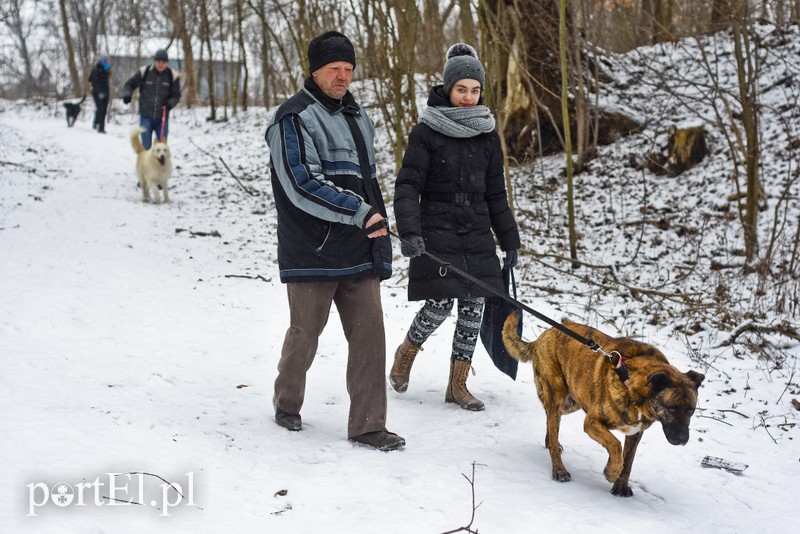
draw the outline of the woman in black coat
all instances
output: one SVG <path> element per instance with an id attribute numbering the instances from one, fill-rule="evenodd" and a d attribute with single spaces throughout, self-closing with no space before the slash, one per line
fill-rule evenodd
<path id="1" fill-rule="evenodd" d="M 443 75 L 444 84 L 433 87 L 420 123 L 412 130 L 395 187 L 394 209 L 403 255 L 410 257 L 408 296 L 410 300 L 425 300 L 425 304 L 415 317 L 405 339 L 396 352 L 390 378 L 393 388 L 400 393 L 406 391 L 412 364 L 423 343 L 448 317 L 457 298 L 458 314 L 452 349 L 450 375 L 445 400 L 469 410 L 484 410 L 484 405 L 467 390 L 466 382 L 480 327 L 484 298 L 492 295 L 487 290 L 459 276 L 424 254 L 426 250 L 502 292 L 500 264 L 496 254 L 495 236 L 505 254 L 504 262 L 512 267 L 516 262 L 521 239 L 507 201 L 502 150 L 492 114 L 481 102 L 485 76 L 483 68 L 472 46 L 460 43 L 449 48 Z"/>

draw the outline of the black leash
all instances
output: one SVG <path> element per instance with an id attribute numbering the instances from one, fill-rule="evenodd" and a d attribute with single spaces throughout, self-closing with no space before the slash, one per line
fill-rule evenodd
<path id="1" fill-rule="evenodd" d="M 616 350 L 609 354 L 604 351 L 599 344 L 589 338 L 583 336 L 503 292 L 498 291 L 481 280 L 458 268 L 432 253 L 426 250 L 422 254 L 429 257 L 446 270 L 450 270 L 469 281 L 488 291 L 492 294 L 531 314 L 596 352 L 600 353 L 607 357 L 614 367 L 617 374 L 627 387 L 628 375 L 627 368 L 624 363 L 624 359 Z M 387 227 L 388 233 L 401 241 L 405 241 L 397 234 Z M 616 363 L 612 355 L 617 354 Z"/>

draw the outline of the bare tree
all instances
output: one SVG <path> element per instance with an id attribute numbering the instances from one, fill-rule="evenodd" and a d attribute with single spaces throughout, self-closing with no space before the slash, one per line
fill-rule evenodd
<path id="1" fill-rule="evenodd" d="M 169 16 L 181 45 L 184 59 L 183 68 L 183 75 L 185 82 L 184 104 L 189 108 L 193 107 L 197 100 L 197 76 L 191 40 L 192 35 L 186 14 L 186 0 L 167 0 L 167 8 Z"/>
<path id="2" fill-rule="evenodd" d="M 38 0 L 33 0 L 32 10 L 23 9 L 26 0 L 8 0 L 7 3 L 0 4 L 0 17 L 13 38 L 14 44 L 19 54 L 19 64 L 11 67 L 18 72 L 17 78 L 20 82 L 21 93 L 26 97 L 30 97 L 36 90 L 32 66 L 32 60 L 28 44 L 35 22 L 34 17 L 25 18 L 23 14 L 35 12 L 39 3 Z M 20 67 L 22 75 L 19 77 Z"/>
<path id="3" fill-rule="evenodd" d="M 758 215 L 758 200 L 760 192 L 759 171 L 760 153 L 759 148 L 758 111 L 757 98 L 758 94 L 757 87 L 759 70 L 758 65 L 758 58 L 750 37 L 750 26 L 752 21 L 746 0 L 733 0 L 731 4 L 734 47 L 734 54 L 736 58 L 739 96 L 742 113 L 742 123 L 745 134 L 745 162 L 747 187 L 746 192 L 746 208 L 743 223 L 744 228 L 746 259 L 752 262 L 758 251 L 757 221 Z"/>
<path id="4" fill-rule="evenodd" d="M 243 111 L 247 111 L 248 106 L 249 74 L 247 63 L 247 50 L 245 44 L 244 34 L 245 20 L 246 15 L 243 0 L 235 0 L 236 26 L 236 36 L 239 52 L 239 57 L 242 74 L 242 83 L 241 102 Z M 237 75 L 235 79 L 234 88 L 239 88 L 239 76 L 240 69 L 236 68 Z"/>
<path id="5" fill-rule="evenodd" d="M 207 2 L 207 0 L 199 0 L 200 14 L 200 26 L 201 48 L 204 47 L 208 54 L 206 61 L 210 111 L 209 120 L 216 120 L 216 114 L 217 108 L 215 90 L 214 65 L 214 56 L 212 42 L 212 29 Z"/>
<path id="6" fill-rule="evenodd" d="M 411 128 L 417 121 L 418 116 L 416 104 L 416 83 L 414 77 L 416 62 L 415 51 L 419 27 L 420 13 L 414 0 L 375 0 L 371 3 L 370 10 L 374 23 L 370 25 L 368 38 L 374 45 L 368 49 L 366 55 L 370 68 L 372 83 L 377 95 L 382 117 L 389 131 L 395 158 L 395 167 L 399 169 L 406 144 L 407 136 Z"/>
<path id="7" fill-rule="evenodd" d="M 567 192 L 568 214 L 568 223 L 570 254 L 571 260 L 577 260 L 577 236 L 575 220 L 573 181 L 573 168 L 572 153 L 571 130 L 569 116 L 569 74 L 567 24 L 567 0 L 560 0 L 559 7 L 559 55 L 561 67 L 561 109 L 564 132 L 566 159 Z M 573 267 L 577 267 L 579 263 L 573 262 Z"/>
<path id="8" fill-rule="evenodd" d="M 77 28 L 77 53 L 81 68 L 81 80 L 86 79 L 94 63 L 98 50 L 98 37 L 103 26 L 108 6 L 107 0 L 66 0 L 70 18 Z"/>
<path id="9" fill-rule="evenodd" d="M 66 0 L 59 0 L 59 6 L 66 47 L 70 77 L 72 81 L 73 95 L 80 96 L 83 94 L 82 83 L 82 78 L 78 71 L 77 64 L 75 60 L 74 47 L 69 27 L 69 18 L 67 13 Z"/>

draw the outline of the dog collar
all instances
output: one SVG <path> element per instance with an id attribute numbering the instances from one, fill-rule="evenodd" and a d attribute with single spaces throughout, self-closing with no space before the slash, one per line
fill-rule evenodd
<path id="1" fill-rule="evenodd" d="M 614 367 L 616 373 L 627 390 L 629 387 L 629 375 L 627 366 L 624 363 L 631 358 L 625 358 L 616 350 L 607 353 L 600 348 L 595 350 L 607 357 Z"/>

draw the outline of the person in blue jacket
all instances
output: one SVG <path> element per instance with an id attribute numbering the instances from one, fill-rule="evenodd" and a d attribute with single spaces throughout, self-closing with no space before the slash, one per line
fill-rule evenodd
<path id="1" fill-rule="evenodd" d="M 274 390 L 275 423 L 294 432 L 302 428 L 300 413 L 304 398 L 307 372 L 315 357 L 319 337 L 325 327 L 332 304 L 336 305 L 348 344 L 346 382 L 350 400 L 347 437 L 353 442 L 386 451 L 404 447 L 405 439 L 386 430 L 387 400 L 385 370 L 387 353 L 379 282 L 391 276 L 391 245 L 387 231 L 386 210 L 376 174 L 373 122 L 349 91 L 356 63 L 354 46 L 345 35 L 331 30 L 316 37 L 308 45 L 309 75 L 300 91 L 279 107 L 265 133 L 270 152 L 271 179 L 278 219 L 278 262 L 281 280 L 287 287 L 291 322 L 283 343 Z"/>
<path id="2" fill-rule="evenodd" d="M 91 92 L 96 107 L 93 123 L 93 127 L 98 133 L 105 134 L 105 122 L 109 99 L 109 83 L 111 63 L 108 55 L 104 54 L 99 57 L 99 61 L 95 65 L 88 79 L 91 85 Z"/>

